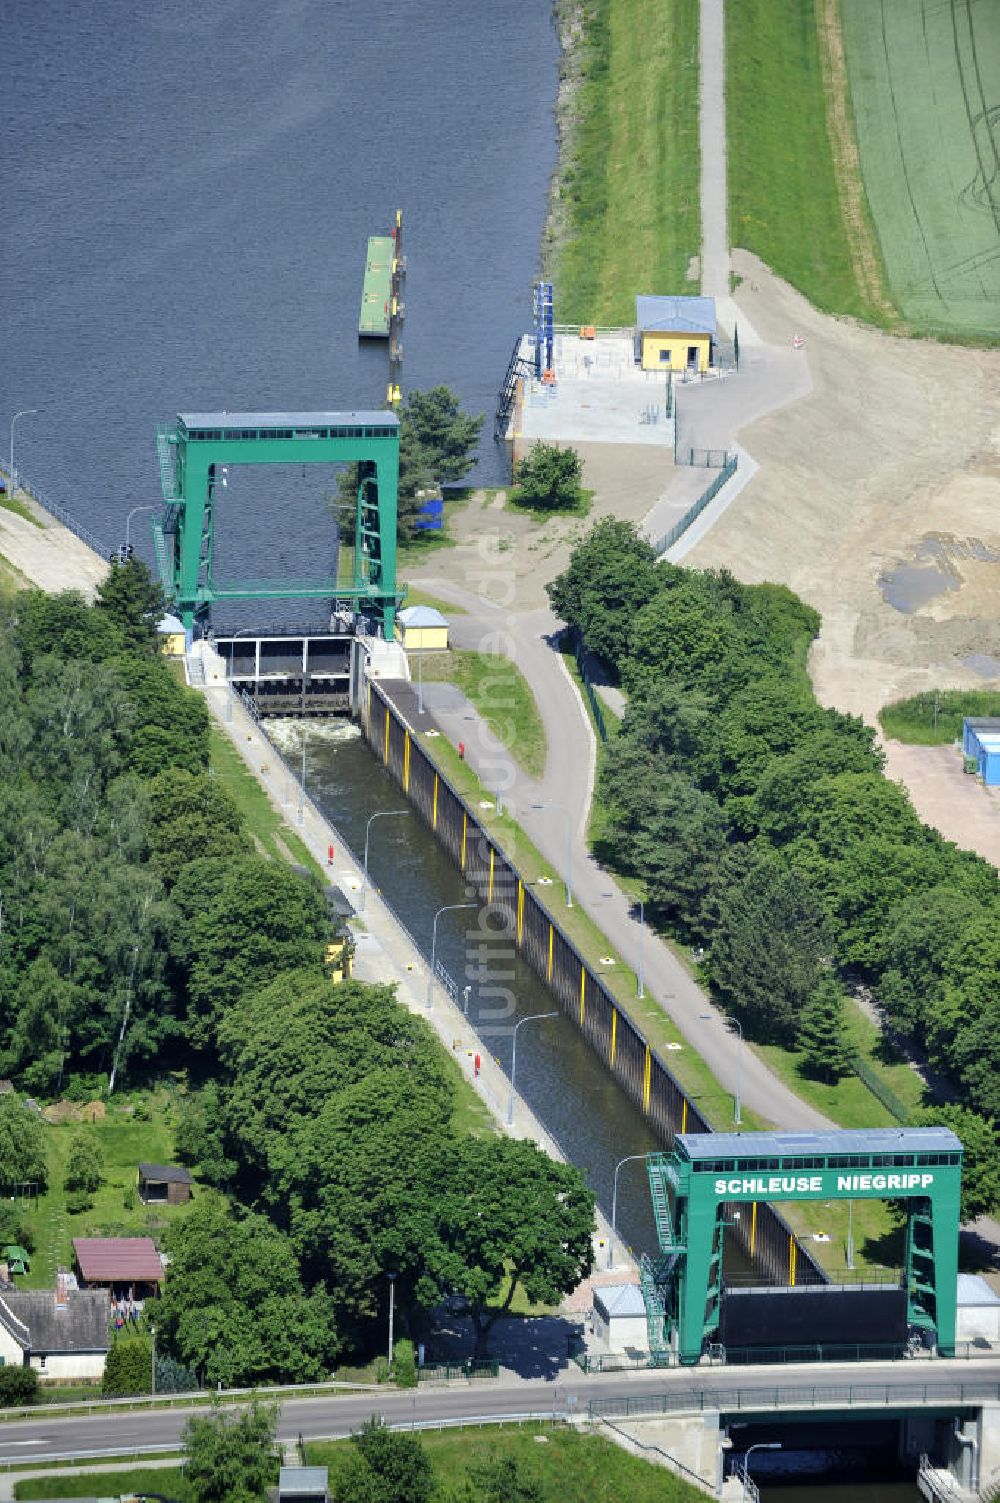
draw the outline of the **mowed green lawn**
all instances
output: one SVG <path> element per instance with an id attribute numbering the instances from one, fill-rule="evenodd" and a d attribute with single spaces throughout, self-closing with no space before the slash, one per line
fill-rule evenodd
<path id="1" fill-rule="evenodd" d="M 993 3 L 968 4 L 965 0 L 842 0 L 846 57 L 864 181 L 894 299 L 913 329 L 971 337 L 1000 338 L 1000 73 L 1000 15 Z"/>
<path id="2" fill-rule="evenodd" d="M 451 682 L 459 688 L 485 719 L 494 735 L 503 742 L 519 765 L 532 777 L 540 777 L 544 773 L 546 758 L 546 736 L 536 701 L 526 680 L 512 661 L 500 655 L 460 650 L 444 653 L 432 653 L 425 656 L 421 665 L 415 658 L 411 661 L 411 677 L 415 682 L 420 675 L 426 681 Z"/>
<path id="3" fill-rule="evenodd" d="M 701 1491 L 662 1468 L 629 1454 L 602 1436 L 583 1434 L 568 1427 L 526 1425 L 515 1429 L 493 1426 L 420 1433 L 420 1439 L 430 1459 L 440 1488 L 459 1488 L 473 1466 L 492 1456 L 512 1456 L 539 1490 L 544 1503 L 634 1503 L 685 1503 L 703 1497 Z M 330 1467 L 330 1494 L 337 1497 L 337 1479 L 342 1475 L 353 1448 L 350 1441 L 306 1443 L 308 1463 Z"/>
<path id="4" fill-rule="evenodd" d="M 632 324 L 635 314 L 634 295 L 698 292 L 698 283 L 686 284 L 687 265 L 700 249 L 698 90 L 698 0 L 590 0 L 585 75 L 574 96 L 573 158 L 560 173 L 560 191 L 569 206 L 567 242 L 556 251 L 554 271 L 556 317 L 560 322 L 612 325 Z"/>
<path id="5" fill-rule="evenodd" d="M 868 318 L 875 314 L 859 292 L 842 211 L 826 117 L 826 99 L 814 0 L 739 0 L 726 6 L 726 73 L 728 177 L 731 245 L 752 251 L 822 310 Z M 860 0 L 876 10 L 878 0 Z"/>

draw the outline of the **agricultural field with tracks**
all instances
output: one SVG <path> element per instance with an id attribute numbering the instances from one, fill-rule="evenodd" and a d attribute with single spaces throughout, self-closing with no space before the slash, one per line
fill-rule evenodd
<path id="1" fill-rule="evenodd" d="M 893 299 L 913 331 L 993 339 L 1000 337 L 1000 12 L 992 0 L 841 0 L 848 75 L 864 183 Z"/>

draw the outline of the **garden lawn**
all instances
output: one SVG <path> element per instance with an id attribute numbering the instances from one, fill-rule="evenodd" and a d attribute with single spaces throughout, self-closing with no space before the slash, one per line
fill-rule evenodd
<path id="1" fill-rule="evenodd" d="M 581 1433 L 574 1429 L 539 1425 L 527 1425 L 513 1429 L 491 1427 L 422 1433 L 420 1437 L 441 1488 L 459 1487 L 472 1465 L 493 1455 L 515 1456 L 525 1474 L 539 1485 L 544 1503 L 622 1503 L 693 1503 L 704 1496 L 700 1491 L 657 1466 L 629 1454 L 603 1437 Z M 332 1496 L 337 1496 L 337 1482 L 353 1448 L 350 1441 L 309 1443 L 306 1447 L 308 1463 L 329 1466 Z"/>
<path id="2" fill-rule="evenodd" d="M 698 81 L 698 0 L 589 0 L 581 79 L 571 85 L 569 150 L 558 176 L 559 218 L 565 214 L 565 235 L 554 256 L 555 307 L 559 322 L 619 326 L 634 323 L 636 295 L 698 292 L 686 279 L 689 264 L 700 248 Z"/>
<path id="3" fill-rule="evenodd" d="M 726 6 L 726 85 L 730 238 L 732 245 L 752 251 L 822 310 L 884 322 L 884 315 L 859 290 L 842 210 L 827 123 L 826 102 L 815 0 L 788 0 L 777 6 L 770 0 L 743 0 Z"/>
<path id="4" fill-rule="evenodd" d="M 494 735 L 501 740 L 524 771 L 534 778 L 544 774 L 546 755 L 546 740 L 543 724 L 532 692 L 516 665 L 503 656 L 455 650 L 447 653 L 429 654 L 423 657 L 421 671 L 424 681 L 449 681 L 459 688 L 485 719 Z M 415 676 L 415 664 L 411 664 L 411 677 Z"/>
<path id="5" fill-rule="evenodd" d="M 167 1088 L 110 1102 L 106 1120 L 90 1123 L 45 1124 L 49 1174 L 49 1188 L 27 1212 L 26 1219 L 34 1244 L 29 1275 L 17 1281 L 21 1288 L 54 1288 L 57 1266 L 72 1267 L 72 1238 L 90 1235 L 156 1235 L 171 1220 L 186 1213 L 187 1206 L 143 1206 L 136 1195 L 138 1161 L 169 1163 L 174 1161 L 174 1096 Z M 63 1178 L 71 1141 L 77 1132 L 94 1137 L 104 1158 L 104 1182 L 94 1195 L 92 1209 L 73 1215 L 67 1209 Z M 149 1112 L 149 1120 L 137 1120 L 135 1112 Z"/>

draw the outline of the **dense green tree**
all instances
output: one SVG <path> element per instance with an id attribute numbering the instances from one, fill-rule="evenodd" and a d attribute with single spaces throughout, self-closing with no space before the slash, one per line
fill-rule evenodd
<path id="1" fill-rule="evenodd" d="M 302 1285 L 293 1246 L 265 1217 L 255 1215 L 236 1216 L 222 1199 L 204 1191 L 187 1216 L 170 1227 L 166 1245 L 171 1257 L 170 1275 L 156 1315 L 164 1353 L 199 1373 L 210 1386 L 313 1381 L 326 1376 L 339 1348 L 330 1298 L 320 1291 L 307 1292 Z"/>
<path id="2" fill-rule="evenodd" d="M 628 657 L 631 625 L 638 611 L 656 596 L 670 574 L 670 565 L 656 566 L 654 550 L 633 525 L 607 517 L 598 522 L 574 550 L 565 571 L 546 587 L 554 612 L 569 625 L 578 629 L 588 647 L 607 664 L 617 667 Z"/>
<path id="3" fill-rule="evenodd" d="M 192 926 L 193 955 L 190 972 L 190 1035 L 194 1043 L 203 1048 L 214 1041 L 216 1029 L 227 1009 L 252 990 L 258 990 L 282 972 L 299 967 L 321 968 L 331 929 L 321 889 L 315 880 L 301 878 L 287 867 L 254 855 L 229 864 L 216 899 L 195 916 Z"/>
<path id="4" fill-rule="evenodd" d="M 285 1135 L 298 1117 L 312 1117 L 344 1089 L 364 1082 L 376 1072 L 381 1080 L 397 1075 L 403 1096 L 426 1105 L 426 1110 L 440 1120 L 450 1112 L 451 1089 L 439 1045 L 423 1020 L 414 1017 L 397 1001 L 394 988 L 349 981 L 334 988 L 320 971 L 285 972 L 268 985 L 246 995 L 220 1026 L 219 1046 L 233 1079 L 225 1098 L 230 1137 L 245 1165 L 260 1166 L 272 1137 Z"/>
<path id="5" fill-rule="evenodd" d="M 150 1394 L 152 1385 L 152 1341 L 149 1336 L 141 1335 L 117 1336 L 109 1350 L 102 1379 L 102 1393 L 111 1396 L 125 1396 Z"/>
<path id="6" fill-rule="evenodd" d="M 0 1096 L 0 1187 L 8 1192 L 18 1185 L 33 1184 L 44 1187 L 47 1181 L 47 1162 L 45 1128 L 37 1112 L 27 1108 L 23 1099 L 15 1094 Z"/>
<path id="7" fill-rule="evenodd" d="M 353 1460 L 338 1477 L 337 1490 L 338 1503 L 428 1503 L 436 1491 L 433 1467 L 417 1435 L 389 1429 L 385 1422 L 373 1417 L 352 1438 L 355 1449 Z"/>
<path id="8" fill-rule="evenodd" d="M 443 1289 L 463 1294 L 470 1304 L 478 1350 L 483 1350 L 494 1321 L 510 1308 L 518 1284 L 531 1302 L 556 1304 L 588 1275 L 593 1265 L 594 1197 L 575 1166 L 553 1161 L 533 1143 L 501 1137 L 463 1139 L 454 1146 L 441 1188 L 438 1211 L 441 1229 L 436 1275 Z"/>
<path id="9" fill-rule="evenodd" d="M 11 610 L 10 627 L 23 656 L 25 670 L 31 671 L 37 659 L 50 654 L 77 662 L 100 662 L 121 651 L 124 644 L 120 628 L 107 612 L 98 615 L 79 591 L 66 591 L 51 595 L 39 590 L 30 590 L 18 594 Z"/>
<path id="10" fill-rule="evenodd" d="M 581 496 L 582 463 L 576 450 L 537 441 L 526 456 L 515 463 L 513 473 L 514 488 L 511 498 L 516 504 L 540 511 L 572 510 L 578 506 Z"/>
<path id="11" fill-rule="evenodd" d="M 756 859 L 741 882 L 719 895 L 717 928 L 712 938 L 710 961 L 712 982 L 721 998 L 738 1014 L 751 1038 L 790 1042 L 794 1037 L 802 1010 L 818 984 L 820 963 L 829 946 L 821 901 L 801 876 L 772 859 Z"/>
<path id="12" fill-rule="evenodd" d="M 656 767 L 649 754 L 628 737 L 620 737 L 609 747 L 599 786 L 605 809 L 605 824 L 594 851 L 603 862 L 644 880 L 650 914 L 688 937 L 698 934 L 705 893 L 711 886 L 727 842 L 726 819 L 715 798 L 700 792 L 685 775 Z"/>
<path id="13" fill-rule="evenodd" d="M 843 992 L 835 977 L 827 976 L 822 978 L 803 1008 L 797 1028 L 796 1043 L 803 1052 L 807 1068 L 820 1079 L 833 1083 L 851 1071 L 855 1048 L 847 1035 Z"/>
<path id="14" fill-rule="evenodd" d="M 208 1182 L 217 1186 L 224 1186 L 233 1178 L 238 1167 L 236 1161 L 227 1154 L 221 1089 L 217 1083 L 210 1081 L 202 1089 L 184 1098 L 181 1104 L 179 1121 L 175 1133 L 175 1151 L 181 1162 L 197 1167 Z"/>
<path id="15" fill-rule="evenodd" d="M 164 614 L 165 600 L 160 586 L 152 580 L 147 565 L 137 558 L 126 562 L 113 564 L 97 591 L 95 613 L 103 613 L 116 627 L 127 650 L 132 653 L 151 655 L 157 651 L 159 643 L 157 627 Z"/>
<path id="16" fill-rule="evenodd" d="M 961 1190 L 961 1219 L 964 1225 L 983 1215 L 992 1215 L 1000 1204 L 1000 1151 L 996 1123 L 956 1104 L 942 1104 L 919 1111 L 911 1117 L 911 1126 L 941 1126 L 951 1128 L 963 1143 L 963 1154 Z"/>
<path id="17" fill-rule="evenodd" d="M 242 829 L 242 816 L 229 794 L 206 772 L 190 772 L 172 765 L 148 782 L 150 842 L 154 864 L 166 883 L 172 885 L 188 861 L 204 857 L 233 857 L 245 851 L 246 844 Z"/>
<path id="18" fill-rule="evenodd" d="M 68 1151 L 63 1183 L 67 1190 L 78 1190 L 93 1194 L 103 1182 L 103 1156 L 94 1134 L 81 1131 L 74 1135 Z"/>
<path id="19" fill-rule="evenodd" d="M 9 1047 L 3 1056 L 5 1067 L 16 1075 L 25 1090 L 35 1095 L 46 1096 L 56 1092 L 62 1074 L 66 1035 L 74 990 L 59 974 L 48 957 L 40 956 L 29 965 L 18 988 L 18 1002 Z"/>
<path id="20" fill-rule="evenodd" d="M 216 1407 L 209 1416 L 193 1416 L 187 1420 L 183 1431 L 185 1488 L 193 1503 L 262 1503 L 277 1477 L 278 1457 L 275 1441 L 278 1417 L 278 1408 L 253 1399 L 249 1406 L 236 1412 L 228 1412 Z"/>
<path id="21" fill-rule="evenodd" d="M 178 681 L 166 659 L 161 657 L 145 658 L 134 654 L 115 658 L 112 663 L 117 680 L 126 692 L 132 720 L 128 749 L 128 765 L 143 778 L 151 778 L 167 767 L 179 767 L 196 773 L 208 766 L 210 713 L 201 696 Z"/>
<path id="22" fill-rule="evenodd" d="M 387 1067 L 374 1070 L 314 1106 L 311 1114 L 297 1119 L 285 1134 L 269 1141 L 269 1192 L 279 1216 L 287 1209 L 291 1234 L 309 1280 L 322 1279 L 331 1292 L 340 1326 L 363 1338 L 365 1324 L 380 1312 L 386 1296 L 385 1272 L 396 1274 L 396 1296 L 402 1309 L 414 1302 L 432 1304 L 440 1288 L 427 1266 L 435 1258 L 439 1233 L 438 1214 L 446 1140 L 442 1131 L 448 1115 L 437 1099 L 421 1090 L 419 1080 Z"/>

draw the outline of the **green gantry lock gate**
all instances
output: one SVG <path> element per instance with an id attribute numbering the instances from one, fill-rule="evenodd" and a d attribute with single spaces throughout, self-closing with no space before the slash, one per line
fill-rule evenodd
<path id="1" fill-rule="evenodd" d="M 152 524 L 160 583 L 188 628 L 218 600 L 330 598 L 350 602 L 379 616 L 386 640 L 393 640 L 396 602 L 396 546 L 400 419 L 389 411 L 300 413 L 199 413 L 178 415 L 174 424 L 161 426 L 157 432 L 157 448 L 165 512 Z M 358 464 L 354 569 L 352 583 L 344 586 L 334 579 L 294 582 L 261 580 L 219 587 L 213 580 L 214 504 L 223 469 L 237 465 L 342 464 Z"/>
<path id="2" fill-rule="evenodd" d="M 660 1257 L 642 1256 L 640 1270 L 652 1354 L 666 1352 L 675 1333 L 678 1356 L 683 1363 L 694 1363 L 719 1329 L 725 1209 L 735 1203 L 750 1203 L 754 1212 L 759 1201 L 902 1199 L 907 1202 L 906 1263 L 907 1314 L 910 1325 L 933 1331 L 941 1353 L 953 1356 L 955 1347 L 962 1145 L 950 1129 L 934 1127 L 796 1133 L 684 1134 L 676 1136 L 671 1155 L 648 1154 L 647 1165 Z M 790 1248 L 789 1283 L 795 1284 L 794 1245 Z"/>

